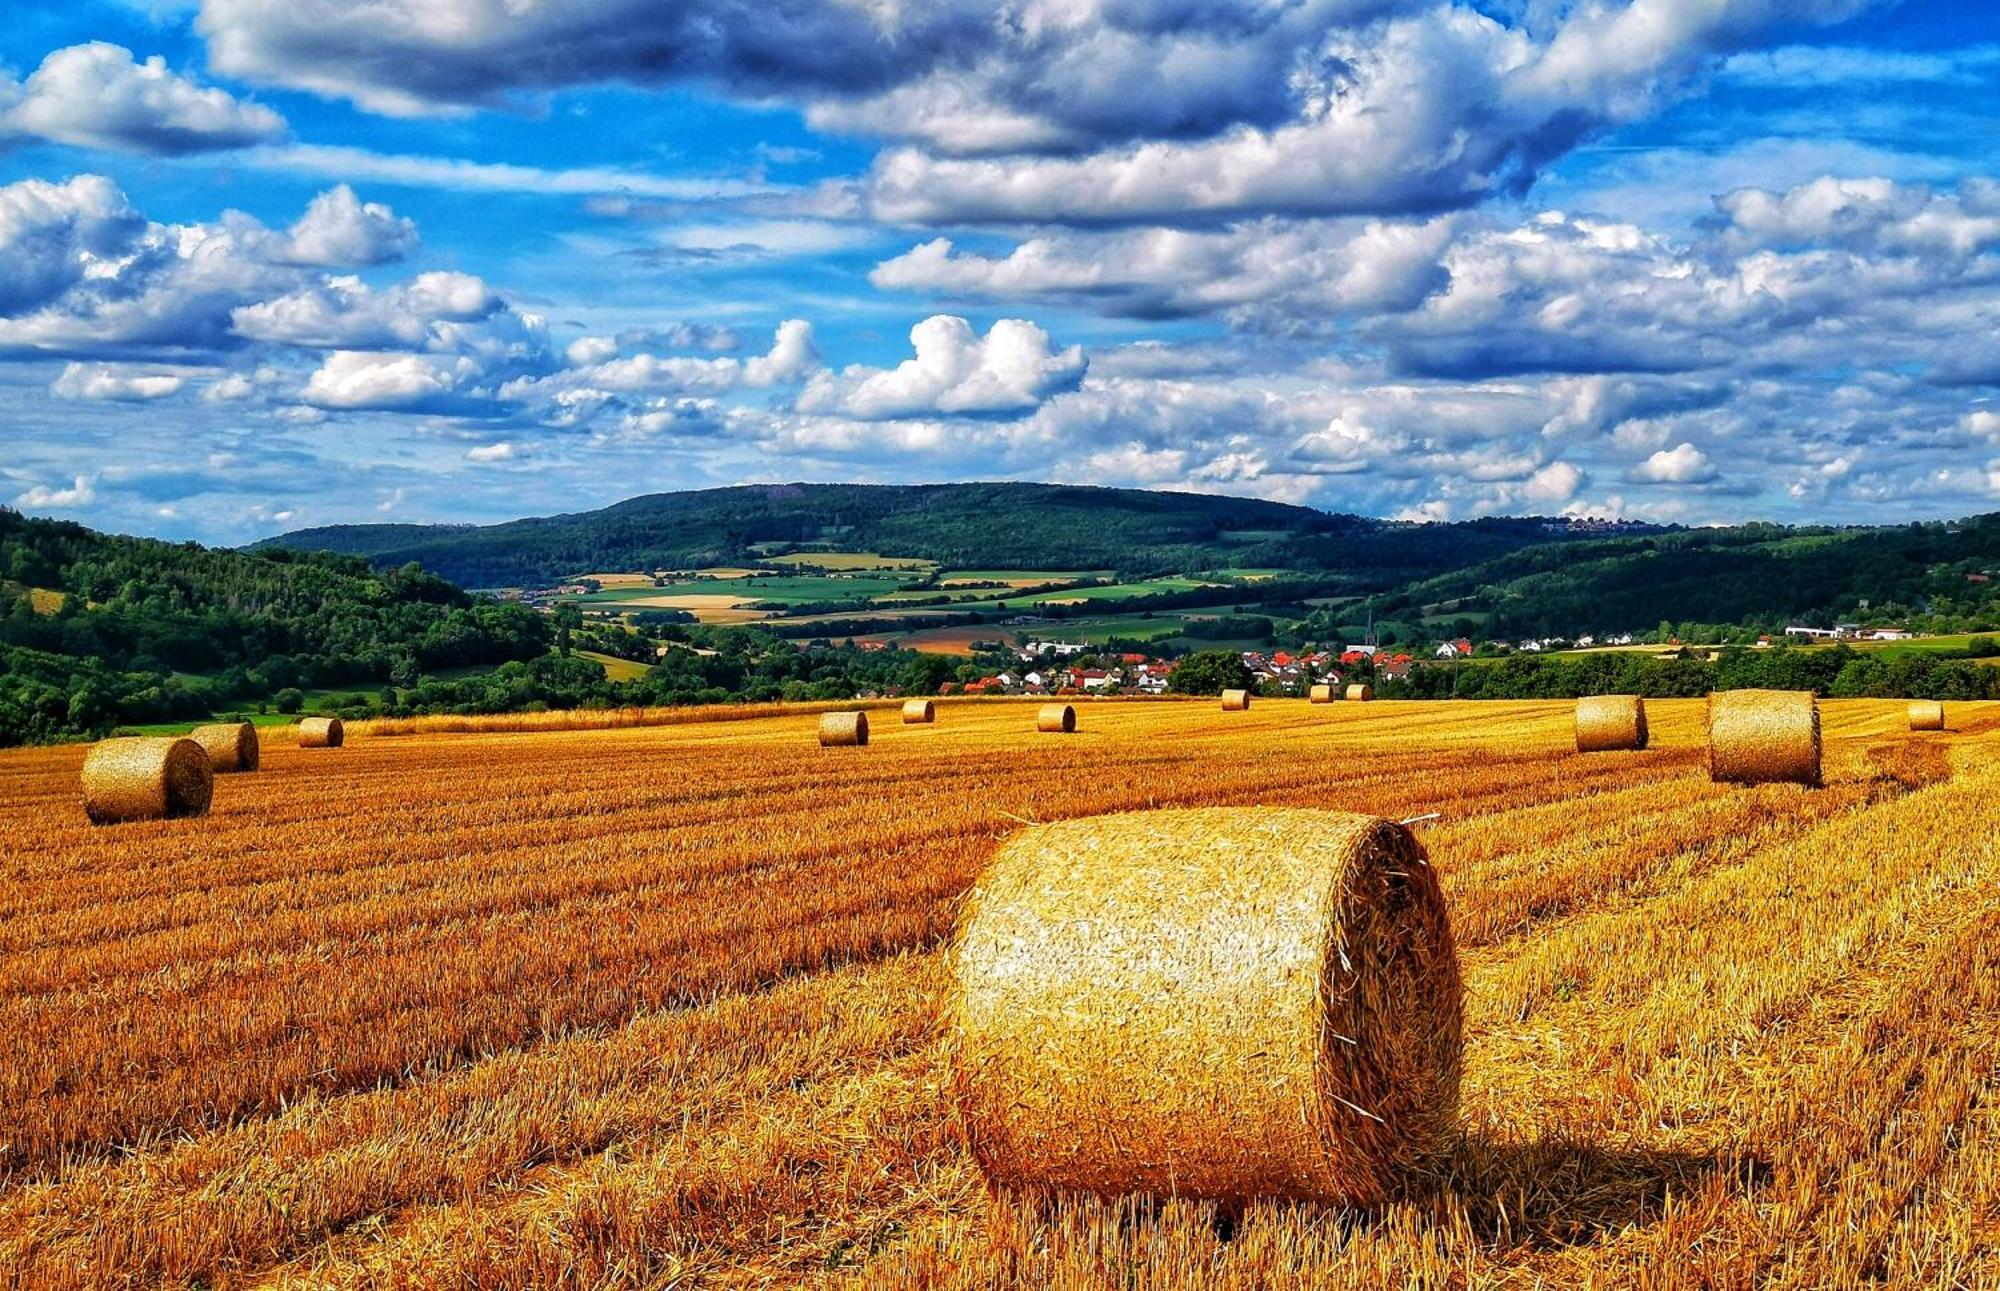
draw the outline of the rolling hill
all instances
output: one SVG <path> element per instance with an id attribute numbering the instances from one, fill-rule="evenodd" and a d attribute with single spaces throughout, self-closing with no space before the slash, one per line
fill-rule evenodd
<path id="1" fill-rule="evenodd" d="M 1026 483 L 969 483 L 907 486 L 828 484 L 753 485 L 636 497 L 600 510 L 479 526 L 356 525 L 297 530 L 256 544 L 364 556 L 380 568 L 414 562 L 465 587 L 500 587 L 547 581 L 587 571 L 727 565 L 753 559 L 772 544 L 821 543 L 956 566 L 1043 569 L 1110 569 L 1133 575 L 1238 567 L 1353 573 L 1362 588 L 1385 587 L 1556 538 L 1547 521 L 1499 519 L 1423 527 L 1335 514 L 1275 502 L 1199 494 Z"/>
<path id="2" fill-rule="evenodd" d="M 1655 627 L 1658 623 L 1777 625 L 1794 618 L 1829 625 L 1837 618 L 1875 619 L 1930 614 L 1988 617 L 2000 603 L 2000 512 L 1958 521 L 1869 528 L 1789 528 L 1766 524 L 1653 533 L 1526 548 L 1465 565 L 1371 598 L 1367 606 L 1380 619 L 1434 620 L 1451 615 L 1473 616 L 1497 636 L 1542 635 Z"/>

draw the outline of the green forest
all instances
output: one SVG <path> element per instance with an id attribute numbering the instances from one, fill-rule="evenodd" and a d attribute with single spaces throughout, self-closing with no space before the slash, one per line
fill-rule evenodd
<path id="1" fill-rule="evenodd" d="M 547 653 L 552 630 L 546 618 L 523 607 L 479 600 L 414 566 L 379 572 L 359 558 L 271 550 L 253 554 L 102 534 L 72 523 L 30 519 L 0 508 L 0 744 L 100 733 L 115 726 L 210 715 L 244 696 L 345 685 L 415 684 L 425 672 L 527 659 Z"/>
<path id="2" fill-rule="evenodd" d="M 1039 486 L 966 485 L 887 491 L 854 486 L 725 490 L 633 500 L 627 530 L 599 527 L 609 511 L 539 522 L 578 545 L 530 548 L 571 571 L 615 562 L 598 542 L 652 543 L 717 559 L 785 517 L 797 536 L 844 532 L 877 549 L 987 568 L 1017 565 L 1123 567 L 1191 551 L 1284 572 L 1252 583 L 1237 578 L 1118 601 L 1130 620 L 1255 598 L 1183 628 L 1188 638 L 1257 639 L 1293 647 L 1343 641 L 1369 615 L 1405 645 L 1460 635 L 1491 639 L 1623 629 L 1663 640 L 1746 643 L 1787 623 L 1895 622 L 1929 634 L 2000 633 L 2000 516 L 1876 529 L 1737 528 L 1556 535 L 1547 522 L 1516 520 L 1400 527 L 1237 499 Z M 587 619 L 570 603 L 549 612 L 470 593 L 418 560 L 267 545 L 240 551 L 111 535 L 0 509 L 0 744 L 62 739 L 230 713 L 469 714 L 587 706 L 838 699 L 878 692 L 928 693 L 1000 665 L 901 650 L 864 650 L 840 641 L 880 617 L 706 628 L 667 611 L 634 614 L 627 623 Z M 1525 653 L 1419 668 L 1382 688 L 1385 697 L 1564 697 L 1610 691 L 1674 697 L 1745 685 L 1809 688 L 1828 696 L 2000 697 L 1991 636 L 1957 650 L 1727 649 L 1719 657 Z M 1178 680 L 1176 689 L 1221 684 L 1226 650 Z M 658 508 L 693 507 L 701 516 L 685 535 L 663 528 Z M 1086 602 L 1043 610 L 1048 622 L 1100 611 Z M 495 534 L 495 530 L 420 530 L 436 539 Z M 603 659 L 630 661 L 615 682 Z M 977 546 L 978 524 L 991 528 L 993 546 Z"/>
<path id="3" fill-rule="evenodd" d="M 950 568 L 1115 569 L 1121 578 L 1234 567 L 1286 569 L 1347 576 L 1359 590 L 1387 588 L 1530 545 L 1562 540 L 1561 526 L 1538 520 L 1492 519 L 1428 526 L 1397 524 L 1260 500 L 1185 493 L 1024 483 L 893 486 L 813 484 L 759 485 L 641 496 L 592 512 L 477 526 L 360 525 L 301 530 L 259 544 L 367 556 L 380 567 L 416 562 L 466 587 L 537 585 L 582 572 L 692 568 L 751 562 L 772 545 L 830 542 L 855 550 L 931 560 Z"/>
<path id="4" fill-rule="evenodd" d="M 1689 651 L 1666 660 L 1639 653 L 1527 654 L 1416 669 L 1408 678 L 1379 686 L 1382 698 L 1463 699 L 1573 698 L 1596 694 L 1637 694 L 1652 698 L 1701 697 L 1713 691 L 1744 688 L 1811 690 L 1823 697 L 1926 698 L 1944 700 L 2000 699 L 2000 668 L 1977 660 L 2000 657 L 2000 640 L 1976 637 L 1961 659 L 1937 654 L 1887 655 L 1840 646 L 1828 650 L 1727 648 L 1712 662 Z"/>
<path id="5" fill-rule="evenodd" d="M 1483 634 L 1501 638 L 1649 630 L 1664 623 L 1685 640 L 1722 640 L 1782 630 L 1790 622 L 1826 627 L 1843 620 L 1898 624 L 1927 632 L 1959 634 L 2000 628 L 2000 513 L 1961 520 L 1879 528 L 1795 529 L 1761 524 L 1636 535 L 1526 548 L 1481 561 L 1369 598 L 1363 608 L 1382 620 L 1465 617 Z"/>

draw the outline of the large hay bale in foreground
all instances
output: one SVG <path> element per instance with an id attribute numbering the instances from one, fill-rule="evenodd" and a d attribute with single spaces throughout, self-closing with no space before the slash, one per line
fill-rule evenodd
<path id="1" fill-rule="evenodd" d="M 1383 1199 L 1397 1173 L 1440 1150 L 1454 1133 L 1461 1060 L 1461 982 L 1444 900 L 1421 846 L 1403 826 L 1364 815 L 1291 809 L 1208 808 L 1134 813 L 1037 825 L 1007 841 L 968 898 L 953 955 L 954 1086 L 977 1160 L 996 1181 L 1116 1194 L 1170 1194 L 1236 1201 L 1272 1197 L 1367 1205 Z"/>
<path id="2" fill-rule="evenodd" d="M 215 773 L 254 772 L 260 765 L 260 744 L 255 726 L 249 721 L 196 726 L 188 737 L 201 746 L 208 756 Z"/>
<path id="3" fill-rule="evenodd" d="M 933 702 L 927 699 L 910 699 L 901 706 L 902 721 L 906 724 L 930 724 L 935 722 L 935 708 Z"/>
<path id="4" fill-rule="evenodd" d="M 1334 698 L 1334 687 L 1327 683 L 1320 683 L 1312 686 L 1309 695 L 1310 702 L 1314 704 L 1331 703 Z"/>
<path id="5" fill-rule="evenodd" d="M 1372 701 L 1373 697 L 1372 685 L 1356 683 L 1348 685 L 1345 690 L 1345 700 L 1352 702 L 1365 702 Z"/>
<path id="6" fill-rule="evenodd" d="M 170 737 L 109 738 L 93 746 L 82 768 L 83 803 L 87 816 L 95 824 L 198 816 L 207 813 L 211 802 L 214 772 L 207 754 L 193 739 Z"/>
<path id="7" fill-rule="evenodd" d="M 868 742 L 868 721 L 864 711 L 842 711 L 822 713 L 819 726 L 819 742 L 823 747 L 842 746 L 865 746 Z"/>
<path id="8" fill-rule="evenodd" d="M 298 745 L 302 748 L 338 748 L 344 744 L 344 725 L 338 717 L 307 717 L 298 722 Z"/>
<path id="9" fill-rule="evenodd" d="M 1574 721 L 1577 752 L 1643 750 L 1648 746 L 1649 734 L 1644 698 L 1636 695 L 1602 695 L 1579 698 Z"/>
<path id="10" fill-rule="evenodd" d="M 1821 732 L 1817 701 L 1812 692 L 1746 689 L 1712 693 L 1709 706 L 1710 768 L 1713 781 L 1752 784 L 1789 782 L 1812 786 L 1821 784 Z"/>
<path id="11" fill-rule="evenodd" d="M 1220 693 L 1222 711 L 1247 711 L 1251 703 L 1251 693 L 1246 689 L 1225 689 Z"/>
<path id="12" fill-rule="evenodd" d="M 1909 702 L 1907 710 L 1909 728 L 1913 731 L 1944 731 L 1946 727 L 1943 703 L 1939 701 L 1923 700 Z"/>
<path id="13" fill-rule="evenodd" d="M 1074 706 L 1067 704 L 1046 704 L 1039 709 L 1037 720 L 1037 731 L 1044 733 L 1072 733 L 1076 727 L 1076 714 Z"/>

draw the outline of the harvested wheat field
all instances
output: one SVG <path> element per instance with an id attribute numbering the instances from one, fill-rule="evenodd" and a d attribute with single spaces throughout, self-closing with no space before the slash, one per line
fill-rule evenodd
<path id="1" fill-rule="evenodd" d="M 1824 787 L 1713 783 L 1701 700 L 1650 702 L 1647 750 L 1577 755 L 1572 702 L 1312 704 L 1274 699 L 1225 718 L 1210 702 L 1092 704 L 1070 739 L 1039 738 L 1025 705 L 946 702 L 935 727 L 882 722 L 866 752 L 832 757 L 815 742 L 816 712 L 610 729 L 390 734 L 358 724 L 338 757 L 271 742 L 258 775 L 218 778 L 208 816 L 91 827 L 79 803 L 80 746 L 0 754 L 0 1272 L 18 1286 L 542 1287 L 796 1286 L 1247 1287 L 2000 1286 L 2000 704 L 1953 704 L 1949 732 L 1911 734 L 1903 702 L 1824 702 Z M 1258 804 L 1412 817 L 1442 884 L 1465 990 L 1459 1138 L 1442 1169 L 1365 1212 L 1261 1200 L 1234 1214 L 1205 1203 L 989 1192 L 952 1108 L 947 949 L 961 898 L 1004 839 L 1025 822 L 1149 808 Z"/>

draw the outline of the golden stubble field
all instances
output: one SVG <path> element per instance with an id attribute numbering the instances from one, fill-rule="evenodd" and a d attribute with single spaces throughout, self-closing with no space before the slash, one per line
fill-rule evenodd
<path id="1" fill-rule="evenodd" d="M 268 742 L 262 773 L 220 779 L 209 818 L 91 829 L 77 806 L 78 747 L 0 754 L 0 1276 L 19 1286 L 575 1287 L 752 1285 L 1158 1287 L 2000 1285 L 2000 705 L 1953 705 L 1951 733 L 1911 736 L 1899 702 L 1830 702 L 1825 789 L 1711 785 L 1699 701 L 1654 703 L 1650 752 L 1574 755 L 1568 703 L 1306 705 L 1262 700 L 1246 715 L 1193 703 L 1089 704 L 1073 737 L 1035 735 L 1030 705 L 942 704 L 936 727 L 904 727 L 877 711 L 869 748 L 821 750 L 810 714 L 600 731 L 368 734 L 333 752 Z M 1017 823 L 1158 805 L 1317 805 L 1411 818 L 1443 876 L 1467 979 L 1464 1138 L 1448 1172 L 1375 1214 L 1265 1204 L 1231 1217 L 1204 1205 L 988 1194 L 953 1123 L 939 1016 L 955 901 Z"/>

